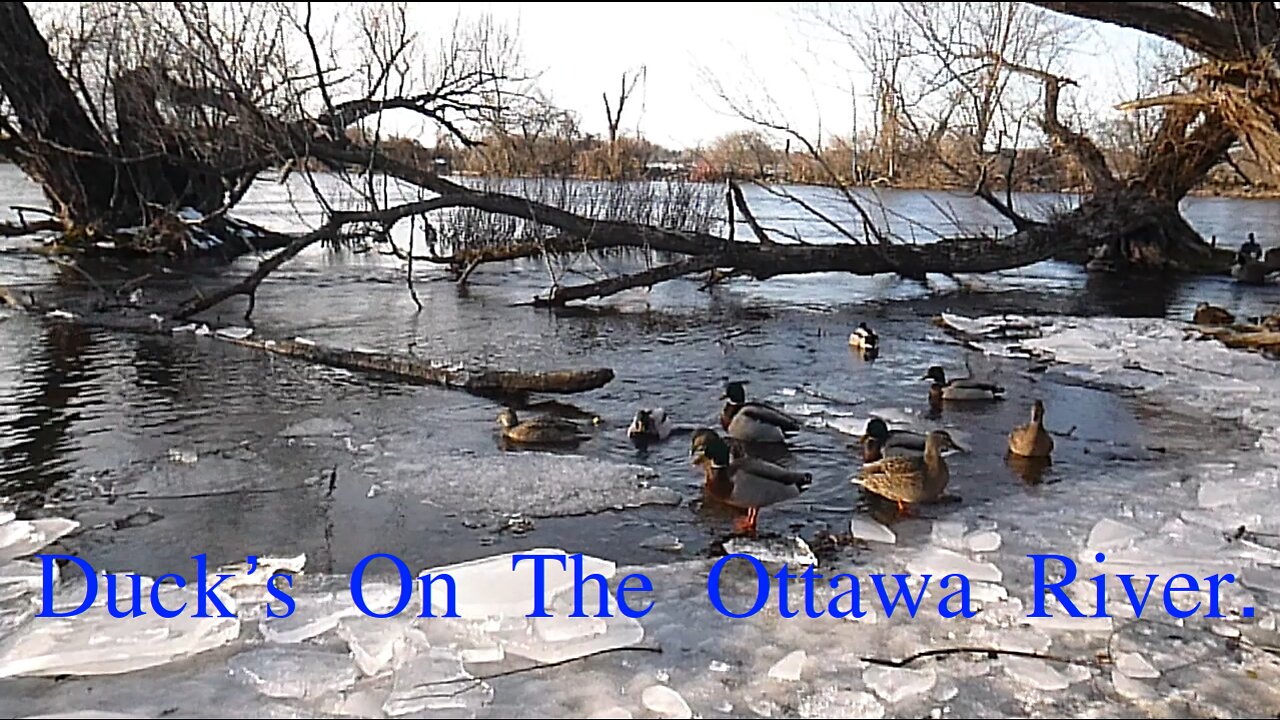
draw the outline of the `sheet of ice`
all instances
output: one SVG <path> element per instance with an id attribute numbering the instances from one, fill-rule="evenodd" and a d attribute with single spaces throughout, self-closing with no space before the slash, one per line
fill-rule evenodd
<path id="1" fill-rule="evenodd" d="M 453 652 L 432 648 L 415 656 L 399 668 L 394 675 L 392 691 L 383 706 L 384 713 L 393 717 L 432 711 L 446 711 L 455 716 L 458 711 L 474 711 L 489 704 L 493 698 L 493 688 L 488 683 L 476 679 L 465 670 L 459 658 Z"/>
<path id="2" fill-rule="evenodd" d="M 454 579 L 456 609 L 459 616 L 465 619 L 482 619 L 492 617 L 524 617 L 534 611 L 536 599 L 534 592 L 535 570 L 539 561 L 544 564 L 544 584 L 546 597 L 552 597 L 572 588 L 574 581 L 573 560 L 564 558 L 569 554 L 564 550 L 553 548 L 536 548 L 425 570 L 419 576 L 436 573 L 447 574 Z M 616 563 L 582 554 L 582 575 L 599 574 L 609 580 L 616 572 Z M 440 616 L 447 610 L 445 593 L 432 594 L 432 606 Z M 554 556 L 553 560 L 537 561 L 528 559 L 512 564 L 516 555 L 537 556 Z"/>
<path id="3" fill-rule="evenodd" d="M 242 653 L 231 658 L 228 663 L 232 676 L 266 696 L 274 698 L 310 698 L 345 691 L 356 683 L 357 674 L 349 656 L 328 651 L 299 648 L 259 648 Z"/>
<path id="4" fill-rule="evenodd" d="M 776 680 L 794 682 L 800 679 L 807 657 L 805 650 L 797 650 L 790 653 L 773 665 L 768 672 L 769 677 Z"/>
<path id="5" fill-rule="evenodd" d="M 1147 701 L 1155 699 L 1157 696 L 1154 690 L 1146 683 L 1139 679 L 1132 678 L 1122 673 L 1118 669 L 1114 669 L 1111 674 L 1112 683 L 1117 694 L 1125 698 L 1136 701 Z"/>
<path id="6" fill-rule="evenodd" d="M 890 544 L 895 544 L 897 540 L 896 535 L 891 528 L 862 515 L 854 515 L 851 520 L 850 531 L 853 537 L 869 541 Z"/>
<path id="7" fill-rule="evenodd" d="M 1128 677 L 1138 679 L 1152 679 L 1160 677 L 1160 673 L 1142 654 L 1135 652 L 1122 652 L 1117 654 L 1116 663 L 1116 670 Z"/>
<path id="8" fill-rule="evenodd" d="M 1003 572 L 993 563 L 973 560 L 954 551 L 938 547 L 929 547 L 911 559 L 907 566 L 908 572 L 914 575 L 932 574 L 938 581 L 944 576 L 955 573 L 965 576 L 972 582 L 976 581 L 998 583 L 1003 579 Z"/>
<path id="9" fill-rule="evenodd" d="M 784 563 L 791 567 L 818 566 L 818 560 L 807 543 L 797 535 L 786 538 L 761 540 L 742 538 L 734 538 L 724 543 L 723 547 L 726 554 L 744 554 L 766 563 Z"/>
<path id="10" fill-rule="evenodd" d="M 1096 523 L 1090 532 L 1086 545 L 1086 551 L 1091 552 L 1101 551 L 1127 544 L 1145 535 L 1142 531 L 1129 525 L 1107 518 L 1103 518 Z"/>
<path id="11" fill-rule="evenodd" d="M 870 693 L 839 688 L 830 688 L 803 697 L 799 706 L 800 716 L 807 718 L 865 718 L 873 720 L 885 717 L 885 707 Z"/>
<path id="12" fill-rule="evenodd" d="M 936 546 L 958 551 L 962 551 L 966 549 L 964 538 L 966 527 L 962 522 L 950 521 L 934 521 L 931 530 L 931 543 Z"/>
<path id="13" fill-rule="evenodd" d="M 642 702 L 647 709 L 665 718 L 682 719 L 693 718 L 693 712 L 685 700 L 678 692 L 664 685 L 655 685 L 645 689 L 642 694 Z"/>
<path id="14" fill-rule="evenodd" d="M 400 459 L 384 474 L 380 483 L 384 491 L 424 495 L 433 504 L 467 513 L 481 513 L 506 517 L 519 513 L 532 518 L 558 517 L 652 505 L 679 505 L 683 496 L 674 489 L 656 484 L 658 476 L 651 468 L 574 455 L 538 452 L 520 452 L 481 456 L 457 454 L 433 457 L 430 461 Z M 520 493 L 511 492 L 512 487 L 520 487 Z"/>
<path id="15" fill-rule="evenodd" d="M 1012 656 L 1003 659 L 1005 673 L 1014 680 L 1032 689 L 1049 692 L 1065 690 L 1073 683 L 1084 679 L 1076 672 L 1071 671 L 1069 666 L 1061 671 L 1048 661 L 1037 659 Z M 1089 676 L 1086 670 L 1085 677 Z"/>
<path id="16" fill-rule="evenodd" d="M 926 693 L 933 688 L 937 680 L 936 671 L 931 667 L 919 669 L 873 666 L 866 669 L 863 674 L 863 680 L 867 687 L 883 700 L 889 703 L 896 703 L 912 697 Z"/>
<path id="17" fill-rule="evenodd" d="M 992 552 L 998 550 L 1002 542 L 1002 538 L 1000 534 L 993 530 L 985 530 L 972 532 L 965 536 L 964 543 L 968 550 L 979 553 Z"/>
<path id="18" fill-rule="evenodd" d="M 109 615 L 104 604 L 96 604 L 81 614 L 65 618 L 45 618 L 24 625 L 0 643 L 0 677 L 67 675 L 103 675 L 124 673 L 165 664 L 175 659 L 197 654 L 229 643 L 239 637 L 240 623 L 238 617 L 193 618 L 189 614 L 167 619 L 153 613 L 123 621 Z M 192 608 L 198 604 L 197 592 L 166 585 L 159 590 L 159 599 L 164 607 L 180 608 L 185 601 Z M 230 597 L 222 596 L 229 610 L 235 612 L 236 604 Z M 150 597 L 151 579 L 145 579 L 143 593 Z M 122 606 L 132 594 L 120 591 L 119 598 Z"/>
<path id="19" fill-rule="evenodd" d="M 37 553 L 43 548 L 55 542 L 78 528 L 79 522 L 64 518 L 45 518 L 32 520 L 20 520 L 12 519 L 0 526 L 0 564 Z"/>
<path id="20" fill-rule="evenodd" d="M 378 618 L 362 615 L 341 618 L 337 625 L 337 635 L 346 642 L 358 669 L 367 676 L 376 676 L 385 670 L 389 669 L 412 621 L 412 613 L 407 613 L 390 618 Z"/>
<path id="21" fill-rule="evenodd" d="M 532 623 L 532 632 L 499 634 L 495 636 L 502 642 L 506 654 L 521 656 L 539 663 L 557 663 L 603 651 L 635 645 L 643 640 L 645 633 L 643 625 L 638 621 L 615 612 L 614 616 L 609 618 L 533 618 Z"/>

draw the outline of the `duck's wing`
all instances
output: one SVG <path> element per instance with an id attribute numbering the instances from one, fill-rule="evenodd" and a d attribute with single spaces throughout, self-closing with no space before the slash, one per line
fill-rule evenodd
<path id="1" fill-rule="evenodd" d="M 733 465 L 734 470 L 748 473 L 759 478 L 777 483 L 792 485 L 808 485 L 811 481 L 811 474 L 788 469 L 762 459 L 754 457 L 744 457 L 737 460 Z"/>
<path id="2" fill-rule="evenodd" d="M 971 379 L 954 380 L 948 387 L 957 390 L 969 390 L 999 394 L 1005 391 L 1003 387 L 997 384 Z"/>
<path id="3" fill-rule="evenodd" d="M 747 403 L 738 413 L 744 413 L 755 420 L 777 426 L 786 431 L 798 432 L 802 427 L 798 420 L 786 413 L 772 406 L 761 403 Z"/>
<path id="4" fill-rule="evenodd" d="M 739 466 L 732 471 L 733 488 L 729 499 L 731 503 L 739 506 L 758 508 L 774 504 L 797 497 L 804 490 L 806 486 L 777 481 L 774 477 L 760 475 L 753 471 Z"/>
<path id="5" fill-rule="evenodd" d="M 911 431 L 903 430 L 891 430 L 887 441 L 885 445 L 886 449 L 893 448 L 898 448 L 923 451 L 925 447 L 926 439 L 925 435 Z"/>

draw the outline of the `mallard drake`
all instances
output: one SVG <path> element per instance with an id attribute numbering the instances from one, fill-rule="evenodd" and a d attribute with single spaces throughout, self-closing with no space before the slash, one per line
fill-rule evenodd
<path id="1" fill-rule="evenodd" d="M 935 403 L 943 400 L 962 401 L 994 400 L 999 398 L 1004 392 L 1004 388 L 996 384 L 978 381 L 971 378 L 955 379 L 948 381 L 942 366 L 931 366 L 921 379 L 932 381 L 930 392 L 930 402 Z"/>
<path id="2" fill-rule="evenodd" d="M 863 451 L 863 462 L 874 462 L 885 456 L 910 455 L 918 456 L 924 454 L 926 435 L 904 430 L 891 430 L 883 419 L 873 418 L 868 421 L 860 441 Z"/>
<path id="3" fill-rule="evenodd" d="M 693 464 L 702 466 L 704 471 L 704 490 L 709 496 L 729 506 L 746 510 L 746 515 L 740 526 L 741 530 L 754 531 L 760 508 L 788 500 L 803 493 L 812 482 L 812 474 L 787 469 L 758 458 L 748 457 L 733 457 L 729 445 L 714 430 L 700 429 L 692 435 L 690 455 Z"/>
<path id="4" fill-rule="evenodd" d="M 1019 456 L 1033 458 L 1047 458 L 1051 455 L 1054 448 L 1054 441 L 1044 427 L 1045 406 L 1041 400 L 1035 400 L 1032 407 L 1031 419 L 1029 423 L 1016 427 L 1010 434 L 1008 443 L 1010 452 Z"/>
<path id="5" fill-rule="evenodd" d="M 886 457 L 878 461 L 864 465 L 859 475 L 853 478 L 852 482 L 861 485 L 868 491 L 897 503 L 900 511 L 907 505 L 935 500 L 941 496 L 949 481 L 949 471 L 941 452 L 948 449 L 962 450 L 946 431 L 932 431 L 926 437 L 926 446 L 922 457 Z"/>
<path id="6" fill-rule="evenodd" d="M 587 437 L 575 423 L 564 419 L 546 416 L 520 422 L 515 411 L 506 407 L 498 416 L 497 421 L 502 430 L 504 438 L 515 443 L 537 445 L 564 444 L 580 442 Z"/>
<path id="7" fill-rule="evenodd" d="M 732 438 L 745 442 L 772 443 L 784 443 L 789 435 L 799 431 L 802 426 L 796 419 L 778 409 L 764 403 L 746 402 L 745 381 L 734 381 L 726 384 L 726 388 L 722 398 L 727 400 L 721 412 L 720 420 L 722 428 L 726 430 Z"/>
<path id="8" fill-rule="evenodd" d="M 858 326 L 849 338 L 849 342 L 850 346 L 867 352 L 873 352 L 878 350 L 878 335 L 868 327 L 865 322 L 860 322 Z"/>
<path id="9" fill-rule="evenodd" d="M 1235 322 L 1234 316 L 1229 312 L 1222 308 L 1211 305 L 1207 303 L 1201 302 L 1196 306 L 1193 318 L 1193 323 L 1200 325 L 1229 325 Z"/>
<path id="10" fill-rule="evenodd" d="M 671 429 L 668 423 L 668 416 L 663 408 L 650 409 L 645 408 L 637 411 L 627 432 L 628 436 L 637 440 L 664 440 L 669 436 Z"/>

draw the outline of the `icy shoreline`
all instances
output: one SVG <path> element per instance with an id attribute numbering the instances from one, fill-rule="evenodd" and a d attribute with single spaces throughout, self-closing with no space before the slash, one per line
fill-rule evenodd
<path id="1" fill-rule="evenodd" d="M 1159 405 L 1189 406 L 1210 416 L 1239 422 L 1261 433 L 1256 450 L 1248 455 L 1206 447 L 1202 461 L 1156 470 L 1124 468 L 1090 485 L 1048 484 L 1008 505 L 959 506 L 939 520 L 908 520 L 929 525 L 928 533 L 908 533 L 860 515 L 851 519 L 853 533 L 867 542 L 822 573 L 967 573 L 974 582 L 977 618 L 945 620 L 932 613 L 842 619 L 777 616 L 777 597 L 750 619 L 725 618 L 707 600 L 706 578 L 714 558 L 627 569 L 599 559 L 592 568 L 616 580 L 637 571 L 652 579 L 654 610 L 643 619 L 525 619 L 532 583 L 511 581 L 510 564 L 491 575 L 483 562 L 454 566 L 470 591 L 458 601 L 474 615 L 462 620 L 361 617 L 345 597 L 346 578 L 301 574 L 295 615 L 282 621 L 263 620 L 261 583 L 234 591 L 242 614 L 232 627 L 160 627 L 140 636 L 127 636 L 125 622 L 104 616 L 95 633 L 38 631 L 39 619 L 0 616 L 0 668 L 34 667 L 32 657 L 44 658 L 40 673 L 76 672 L 103 660 L 74 655 L 92 645 L 136 642 L 157 657 L 174 648 L 181 650 L 153 669 L 57 683 L 41 678 L 0 680 L 0 713 L 29 715 L 91 709 L 157 716 L 176 705 L 181 715 L 503 716 L 690 717 L 753 714 L 766 717 L 1071 715 L 1090 716 L 1246 715 L 1273 712 L 1280 702 L 1280 664 L 1257 646 L 1279 646 L 1275 616 L 1280 604 L 1280 520 L 1271 511 L 1280 499 L 1280 382 L 1274 361 L 1188 338 L 1185 325 L 1159 319 L 1017 318 L 1014 332 L 1003 318 L 948 318 L 993 355 L 1032 353 L 1054 358 L 1053 373 L 1124 388 Z M 1110 587 L 1107 618 L 1030 619 L 1032 579 L 1028 552 L 1072 555 L 1083 577 L 1107 573 L 1236 573 L 1240 582 L 1223 590 L 1224 619 L 1179 621 L 1151 611 L 1135 622 L 1119 587 Z M 1044 657 L 967 653 L 922 659 L 897 669 L 880 663 L 939 648 L 990 648 Z M 750 600 L 756 592 L 754 573 L 740 567 L 725 574 L 724 593 Z M 535 672 L 499 673 L 602 651 L 608 654 Z M 1095 608 L 1092 584 L 1074 583 L 1071 598 L 1086 612 Z M 944 594 L 932 583 L 923 603 L 934 606 Z M 27 582 L 6 603 L 39 591 Z M 137 652 L 112 662 L 138 662 Z M 817 592 L 824 605 L 834 592 Z"/>

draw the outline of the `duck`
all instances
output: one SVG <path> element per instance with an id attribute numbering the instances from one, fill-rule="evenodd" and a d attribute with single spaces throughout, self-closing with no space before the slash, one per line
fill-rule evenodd
<path id="1" fill-rule="evenodd" d="M 504 438 L 515 443 L 533 445 L 567 444 L 580 442 L 586 438 L 577 424 L 565 419 L 545 416 L 521 422 L 513 409 L 505 408 L 498 416 L 497 421 L 502 430 Z"/>
<path id="2" fill-rule="evenodd" d="M 860 322 L 858 326 L 849 337 L 849 345 L 854 348 L 867 352 L 877 352 L 879 347 L 878 338 L 875 332 L 868 327 L 865 322 Z"/>
<path id="3" fill-rule="evenodd" d="M 1242 253 L 1238 253 L 1231 269 L 1231 275 L 1238 282 L 1245 284 L 1259 285 L 1265 283 L 1267 271 L 1266 266 L 1261 262 Z"/>
<path id="4" fill-rule="evenodd" d="M 860 439 L 860 443 L 863 449 L 863 462 L 875 462 L 885 456 L 906 455 L 918 456 L 923 455 L 926 439 L 924 434 L 898 429 L 891 430 L 882 418 L 872 418 L 867 423 L 864 433 Z"/>
<path id="5" fill-rule="evenodd" d="M 942 400 L 965 401 L 996 400 L 1004 393 L 1004 388 L 996 384 L 978 381 L 971 378 L 955 379 L 948 381 L 943 368 L 935 365 L 929 368 L 925 375 L 920 379 L 932 381 L 930 392 L 930 402 L 935 404 Z"/>
<path id="6" fill-rule="evenodd" d="M 671 429 L 668 423 L 668 416 L 663 408 L 644 408 L 637 411 L 627 431 L 628 436 L 634 440 L 664 440 L 670 435 Z"/>
<path id="7" fill-rule="evenodd" d="M 859 475 L 854 477 L 851 481 L 872 493 L 896 502 L 901 513 L 908 505 L 937 500 L 944 492 L 949 482 L 949 470 L 942 454 L 943 450 L 953 449 L 963 451 L 946 431 L 936 430 L 927 434 L 924 454 L 919 457 L 891 456 L 863 466 Z"/>
<path id="8" fill-rule="evenodd" d="M 721 411 L 720 422 L 722 427 L 734 439 L 745 442 L 768 443 L 784 443 L 790 435 L 800 431 L 801 425 L 796 419 L 778 409 L 764 403 L 746 402 L 745 381 L 734 381 L 726 384 L 726 388 L 722 399 L 728 400 Z"/>
<path id="9" fill-rule="evenodd" d="M 728 506 L 746 510 L 746 514 L 739 525 L 739 530 L 755 532 L 760 509 L 798 497 L 813 483 L 811 473 L 787 469 L 759 458 L 744 456 L 734 456 L 728 443 L 713 429 L 700 429 L 694 432 L 691 442 L 690 455 L 693 465 L 702 465 L 704 472 L 704 491 L 712 498 Z"/>
<path id="10" fill-rule="evenodd" d="M 1030 458 L 1046 458 L 1050 457 L 1054 448 L 1054 442 L 1044 426 L 1045 405 L 1038 399 L 1033 402 L 1030 422 L 1017 427 L 1010 433 L 1008 443 L 1010 452 L 1015 455 Z"/>
<path id="11" fill-rule="evenodd" d="M 1193 323 L 1199 325 L 1229 325 L 1235 322 L 1235 318 L 1228 310 L 1202 302 L 1196 306 L 1193 317 Z"/>

